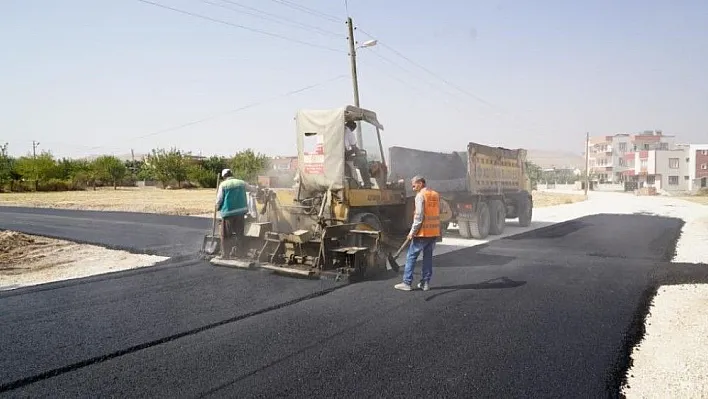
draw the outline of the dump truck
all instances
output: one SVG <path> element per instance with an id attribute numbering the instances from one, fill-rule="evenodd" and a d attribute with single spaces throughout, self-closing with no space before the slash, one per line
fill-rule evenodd
<path id="1" fill-rule="evenodd" d="M 354 106 L 346 106 L 335 109 L 325 110 L 298 110 L 295 117 L 298 160 L 296 182 L 292 188 L 261 188 L 256 196 L 258 216 L 246 222 L 245 234 L 228 257 L 208 256 L 214 265 L 244 268 L 262 268 L 285 274 L 312 277 L 333 277 L 337 279 L 363 279 L 390 268 L 387 261 L 388 254 L 402 243 L 412 220 L 413 200 L 405 195 L 405 185 L 398 182 L 387 182 L 387 169 L 380 133 L 383 129 L 375 112 Z M 349 121 L 355 122 L 360 157 L 365 159 L 371 178 L 370 184 L 363 184 L 360 170 L 347 170 L 344 141 L 345 125 Z"/>
<path id="2" fill-rule="evenodd" d="M 460 235 L 465 238 L 485 239 L 489 234 L 498 235 L 503 233 L 507 219 L 518 219 L 519 226 L 526 227 L 531 223 L 533 208 L 530 180 L 526 168 L 526 150 L 492 147 L 472 142 L 467 145 L 467 151 L 448 153 L 426 151 L 402 147 L 389 147 L 390 179 L 407 181 L 416 175 L 425 176 L 429 187 L 439 192 L 451 214 L 447 219 L 443 226 L 453 223 L 458 225 Z M 414 194 L 407 190 L 406 196 L 410 197 Z"/>

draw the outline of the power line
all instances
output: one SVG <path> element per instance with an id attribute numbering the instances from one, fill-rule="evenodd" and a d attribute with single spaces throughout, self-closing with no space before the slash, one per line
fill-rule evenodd
<path id="1" fill-rule="evenodd" d="M 340 23 L 341 21 L 339 18 L 333 15 L 321 12 L 317 10 L 286 0 L 269 0 L 271 1 L 291 8 L 305 13 L 325 19 L 336 23 Z"/>
<path id="2" fill-rule="evenodd" d="M 379 40 L 378 42 L 381 46 L 386 48 L 413 65 L 426 72 L 432 76 L 438 79 L 447 85 L 451 87 L 456 89 L 462 93 L 467 95 L 482 103 L 495 109 L 500 110 L 501 108 L 490 102 L 450 82 L 429 69 L 423 66 L 409 58 L 385 43 L 382 42 L 377 38 L 360 28 L 359 27 L 359 31 L 360 31 L 371 38 Z"/>
<path id="3" fill-rule="evenodd" d="M 373 67 L 378 70 L 392 79 L 395 80 L 410 90 L 420 95 L 421 94 L 426 94 L 419 89 L 418 89 L 413 85 L 396 75 L 388 72 L 381 68 Z M 469 110 L 464 110 L 460 108 L 458 103 L 454 102 L 448 102 L 455 110 L 459 112 L 463 115 L 468 116 L 469 114 Z M 372 51 L 371 54 L 373 54 L 381 59 L 385 59 L 386 58 Z M 441 89 L 442 94 L 443 93 L 454 97 L 455 96 L 450 93 Z M 429 82 L 425 82 L 437 89 L 440 89 L 439 87 Z M 404 71 L 406 69 L 401 67 Z"/>
<path id="4" fill-rule="evenodd" d="M 241 9 L 242 10 L 238 10 L 223 4 L 214 3 L 206 0 L 200 0 L 204 3 L 230 10 L 239 13 L 248 15 L 265 20 L 285 25 L 289 25 L 294 27 L 319 33 L 325 35 L 341 38 L 343 35 L 315 26 L 293 21 L 285 17 L 264 11 L 254 7 L 249 6 L 230 0 L 221 0 L 222 2 L 230 4 Z"/>
<path id="5" fill-rule="evenodd" d="M 230 26 L 273 37 L 288 41 L 326 50 L 337 52 L 345 52 L 341 50 L 308 42 L 302 41 L 278 34 L 229 22 L 194 13 L 146 0 L 137 0 L 137 1 L 176 12 L 194 17 L 203 19 L 222 24 Z"/>
<path id="6" fill-rule="evenodd" d="M 371 54 L 385 62 L 390 64 L 400 69 L 405 72 L 412 73 L 410 70 L 403 67 L 399 64 L 382 55 L 377 51 L 375 49 L 371 49 L 370 55 Z M 448 91 L 433 83 L 426 80 L 420 80 L 444 94 L 457 98 L 455 94 Z"/>
<path id="7" fill-rule="evenodd" d="M 127 140 L 137 140 L 177 130 L 221 117 L 229 114 L 233 114 L 251 108 L 285 97 L 287 97 L 318 87 L 322 86 L 345 77 L 345 75 L 340 75 L 318 83 L 313 84 L 278 95 L 265 100 L 251 103 L 241 107 L 207 117 L 167 128 L 158 130 L 150 133 L 132 138 Z M 106 145 L 101 146 L 96 146 L 88 148 L 87 150 L 91 150 L 106 147 Z"/>
<path id="8" fill-rule="evenodd" d="M 505 113 L 513 119 L 517 119 L 517 122 L 523 122 L 525 123 L 524 127 L 527 128 L 531 125 L 536 125 L 537 128 L 542 128 L 538 124 L 527 121 L 524 122 L 518 115 L 511 115 L 511 113 L 499 106 L 494 104 L 489 101 L 466 90 L 444 78 L 427 68 L 414 61 L 400 52 L 385 43 L 382 42 L 377 38 L 371 34 L 360 28 L 358 29 L 370 38 L 378 40 L 378 44 L 392 52 L 413 65 L 426 72 L 430 75 L 438 79 L 447 85 L 487 106 L 496 110 L 500 115 Z"/>

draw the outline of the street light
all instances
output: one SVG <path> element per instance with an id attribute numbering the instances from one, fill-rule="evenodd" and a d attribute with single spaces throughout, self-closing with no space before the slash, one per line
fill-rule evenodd
<path id="1" fill-rule="evenodd" d="M 365 48 L 372 47 L 377 45 L 377 40 L 373 39 L 375 40 L 370 40 L 363 42 L 361 46 L 357 47 L 360 48 Z"/>
<path id="2" fill-rule="evenodd" d="M 368 40 L 364 42 L 359 46 L 357 46 L 354 37 L 354 30 L 352 18 L 350 16 L 347 20 L 348 31 L 349 51 L 351 65 L 351 69 L 355 106 L 360 107 L 356 59 L 356 50 L 359 48 L 365 48 L 372 47 L 377 45 L 377 40 Z M 360 124 L 358 124 L 356 133 L 358 145 L 362 145 L 362 137 Z"/>

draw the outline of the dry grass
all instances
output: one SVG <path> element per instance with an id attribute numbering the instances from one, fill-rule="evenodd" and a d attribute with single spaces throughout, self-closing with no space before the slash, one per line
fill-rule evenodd
<path id="1" fill-rule="evenodd" d="M 570 204 L 585 201 L 585 198 L 583 194 L 574 194 L 560 193 L 542 192 L 536 191 L 532 194 L 533 196 L 533 204 L 534 208 L 539 208 L 566 204 Z"/>
<path id="2" fill-rule="evenodd" d="M 681 197 L 681 199 L 697 203 L 704 205 L 708 205 L 708 196 L 688 196 L 686 197 Z"/>
<path id="3" fill-rule="evenodd" d="M 142 212 L 176 215 L 196 215 L 212 212 L 216 195 L 214 189 L 167 190 L 154 188 L 120 188 L 116 190 L 109 188 L 95 190 L 62 192 L 22 193 L 12 193 L 0 194 L 0 206 L 22 206 L 52 208 L 90 210 Z"/>
<path id="4" fill-rule="evenodd" d="M 213 205 L 215 198 L 215 189 L 168 190 L 153 188 L 120 188 L 116 190 L 109 188 L 95 190 L 63 192 L 29 193 L 10 193 L 0 194 L 0 206 L 20 206 L 85 210 L 120 211 L 155 213 L 175 215 L 210 215 L 213 210 Z M 533 192 L 534 207 L 543 207 L 573 203 L 583 201 L 585 197 L 581 194 Z"/>

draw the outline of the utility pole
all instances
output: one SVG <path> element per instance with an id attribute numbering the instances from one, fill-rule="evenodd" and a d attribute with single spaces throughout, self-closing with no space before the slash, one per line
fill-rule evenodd
<path id="1" fill-rule="evenodd" d="M 33 162 L 33 167 L 35 174 L 35 191 L 39 190 L 38 189 L 38 172 L 36 162 Z M 41 144 L 37 141 L 33 140 L 32 142 L 33 150 L 33 159 L 37 160 L 36 159 L 36 148 Z"/>
<path id="2" fill-rule="evenodd" d="M 352 79 L 354 98 L 354 104 L 356 107 L 360 107 L 360 103 L 358 86 L 358 82 L 356 60 L 356 45 L 355 43 L 353 22 L 351 17 L 348 17 L 347 20 L 348 31 L 349 51 L 350 58 Z M 362 135 L 360 126 L 358 123 L 357 128 L 357 142 L 359 146 L 363 146 L 362 139 Z"/>
<path id="3" fill-rule="evenodd" d="M 589 132 L 586 133 L 585 154 L 585 162 L 586 166 L 585 175 L 585 199 L 587 200 L 588 196 L 589 178 L 589 145 L 590 139 Z"/>

